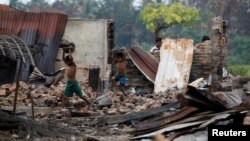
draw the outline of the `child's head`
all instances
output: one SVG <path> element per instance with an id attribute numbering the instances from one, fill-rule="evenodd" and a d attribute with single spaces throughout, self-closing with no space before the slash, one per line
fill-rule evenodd
<path id="1" fill-rule="evenodd" d="M 68 55 L 66 56 L 64 61 L 66 65 L 71 66 L 73 63 L 73 57 Z"/>
<path id="2" fill-rule="evenodd" d="M 121 52 L 117 52 L 119 53 L 116 53 L 116 57 L 118 61 L 119 62 L 123 60 L 124 56 L 125 55 Z"/>

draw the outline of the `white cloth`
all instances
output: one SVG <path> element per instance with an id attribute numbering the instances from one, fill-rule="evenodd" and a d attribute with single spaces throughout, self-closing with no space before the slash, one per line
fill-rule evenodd
<path id="1" fill-rule="evenodd" d="M 155 46 L 154 46 L 150 49 L 150 53 L 160 52 L 160 48 L 159 48 Z"/>

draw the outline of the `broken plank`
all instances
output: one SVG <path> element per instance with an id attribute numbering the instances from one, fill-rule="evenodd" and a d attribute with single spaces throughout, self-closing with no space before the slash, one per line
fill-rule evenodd
<path id="1" fill-rule="evenodd" d="M 154 121 L 156 122 L 144 123 L 140 123 L 136 125 L 135 126 L 135 127 L 137 130 L 138 131 L 148 130 L 162 127 L 163 126 L 170 123 L 181 119 L 195 112 L 199 111 L 199 109 L 194 107 L 184 107 L 181 109 L 182 110 L 178 112 L 173 115 L 167 117 L 162 120 Z"/>
<path id="2" fill-rule="evenodd" d="M 206 122 L 207 121 L 209 120 L 201 120 L 203 121 L 198 121 L 194 122 L 186 123 L 175 125 L 168 127 L 162 129 L 151 133 L 139 136 L 132 138 L 134 141 L 135 139 L 148 138 L 154 136 L 157 134 L 171 131 L 179 129 L 183 129 L 184 128 L 196 126 Z"/>
<path id="3" fill-rule="evenodd" d="M 176 103 L 171 103 L 160 107 L 154 108 L 139 112 L 135 112 L 130 114 L 119 116 L 107 117 L 103 119 L 103 120 L 98 123 L 98 125 L 109 124 L 118 124 L 127 122 L 135 120 L 140 120 L 156 115 L 164 112 L 169 110 L 169 109 L 173 107 L 176 107 L 180 104 Z"/>
<path id="4" fill-rule="evenodd" d="M 166 126 L 165 127 L 161 129 L 150 133 L 137 136 L 131 139 L 133 139 L 148 138 L 156 135 L 156 134 L 168 132 L 179 129 L 182 129 L 188 127 L 192 127 L 198 125 L 200 125 L 199 128 L 203 128 L 208 126 L 208 125 L 220 120 L 222 120 L 235 113 L 243 113 L 250 109 L 248 108 L 250 107 L 243 107 L 245 108 L 241 108 L 234 110 L 230 110 L 222 112 L 209 114 L 210 115 L 204 115 L 195 117 L 191 117 L 186 119 L 184 119 L 181 121 L 176 122 Z"/>
<path id="5" fill-rule="evenodd" d="M 211 113 L 204 114 L 205 112 L 200 113 L 195 115 L 194 116 L 185 118 L 171 123 L 161 127 L 161 128 L 165 128 L 175 125 L 186 123 L 194 122 L 204 120 L 209 120 L 213 117 L 217 115 L 219 115 L 227 113 L 233 113 L 238 112 L 244 110 L 244 108 L 242 109 L 234 110 L 224 111 L 226 112 L 213 113 L 209 112 Z M 136 135 L 140 135 L 150 133 L 159 129 L 160 128 L 156 129 L 151 128 L 153 129 L 149 129 L 141 131 L 136 130 L 136 129 L 128 131 L 131 134 Z"/>

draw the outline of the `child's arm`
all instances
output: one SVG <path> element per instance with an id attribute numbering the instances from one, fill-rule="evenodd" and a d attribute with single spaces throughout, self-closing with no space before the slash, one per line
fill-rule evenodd
<path id="1" fill-rule="evenodd" d="M 85 68 L 87 67 L 81 66 L 79 66 L 77 65 L 76 69 L 83 70 L 87 69 Z"/>
<path id="2" fill-rule="evenodd" d="M 62 58 L 63 62 L 65 59 L 65 52 L 63 51 Z"/>

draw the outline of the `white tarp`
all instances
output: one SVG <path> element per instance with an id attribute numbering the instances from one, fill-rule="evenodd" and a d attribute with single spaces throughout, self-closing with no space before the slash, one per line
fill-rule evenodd
<path id="1" fill-rule="evenodd" d="M 181 89 L 186 88 L 188 83 L 193 57 L 193 40 L 187 39 L 178 39 L 176 40 L 167 38 L 162 41 L 162 46 L 160 50 L 160 63 L 158 69 L 158 71 L 156 77 L 154 91 L 157 93 L 161 92 L 165 92 L 174 88 L 175 89 Z"/>

